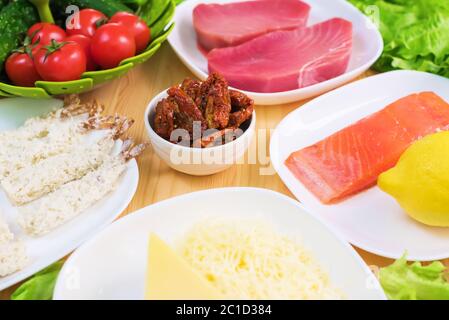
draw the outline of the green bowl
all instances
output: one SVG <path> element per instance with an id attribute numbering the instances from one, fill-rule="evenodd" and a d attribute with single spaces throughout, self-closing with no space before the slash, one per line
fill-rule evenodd
<path id="1" fill-rule="evenodd" d="M 80 93 L 92 90 L 97 86 L 106 82 L 120 77 L 125 74 L 136 65 L 146 61 L 157 51 L 173 29 L 175 23 L 171 23 L 170 25 L 165 27 L 163 31 L 153 39 L 145 51 L 133 57 L 124 60 L 115 68 L 111 69 L 86 72 L 82 74 L 81 79 L 72 81 L 62 82 L 36 81 L 35 87 L 26 87 L 16 86 L 8 83 L 0 82 L 0 97 L 11 97 L 18 96 L 32 98 L 48 98 L 54 95 Z M 171 1 L 169 5 L 171 7 L 166 9 L 166 13 L 173 15 L 174 3 Z"/>

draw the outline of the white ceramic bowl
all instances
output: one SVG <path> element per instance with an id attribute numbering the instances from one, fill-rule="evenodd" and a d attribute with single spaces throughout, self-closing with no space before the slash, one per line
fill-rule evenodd
<path id="1" fill-rule="evenodd" d="M 300 203 L 284 195 L 266 189 L 250 188 L 225 188 L 206 190 L 176 197 L 148 206 L 117 221 L 87 242 L 70 256 L 60 273 L 54 291 L 54 300 L 101 299 L 143 299 L 145 278 L 147 266 L 148 237 L 150 233 L 155 233 L 172 246 L 195 224 L 210 218 L 226 218 L 238 220 L 254 219 L 268 222 L 283 235 L 298 239 L 305 248 L 310 251 L 330 277 L 331 282 L 345 293 L 348 299 L 386 299 L 377 279 L 351 246 L 337 235 L 312 213 L 308 212 Z"/>
<path id="2" fill-rule="evenodd" d="M 225 170 L 235 164 L 245 153 L 251 143 L 255 132 L 256 124 L 256 113 L 254 112 L 248 126 L 242 135 L 232 142 L 219 146 L 204 149 L 188 147 L 171 143 L 158 135 L 152 128 L 156 107 L 159 101 L 168 96 L 165 90 L 156 96 L 149 104 L 145 112 L 144 118 L 145 124 L 151 143 L 156 154 L 172 168 L 181 172 L 192 175 L 201 176 L 214 174 Z"/>

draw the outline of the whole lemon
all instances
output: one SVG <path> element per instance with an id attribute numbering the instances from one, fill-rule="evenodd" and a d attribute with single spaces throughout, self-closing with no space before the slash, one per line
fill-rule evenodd
<path id="1" fill-rule="evenodd" d="M 405 151 L 395 167 L 380 175 L 378 180 L 378 184 L 381 189 L 393 196 L 404 210 L 414 219 L 426 225 L 442 227 L 449 227 L 449 132 L 440 132 L 428 136 L 416 142 Z"/>

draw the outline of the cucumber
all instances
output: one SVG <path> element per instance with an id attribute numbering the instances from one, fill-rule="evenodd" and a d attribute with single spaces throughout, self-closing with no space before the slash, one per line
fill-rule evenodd
<path id="1" fill-rule="evenodd" d="M 110 17 L 116 13 L 122 11 L 132 12 L 132 10 L 128 7 L 119 1 L 115 0 L 51 0 L 52 12 L 57 15 L 64 15 L 66 10 L 67 6 L 72 5 L 77 5 L 80 9 L 89 8 L 97 10 L 103 13 L 107 16 Z"/>
<path id="2" fill-rule="evenodd" d="M 11 51 L 18 48 L 26 32 L 34 23 L 39 22 L 39 16 L 34 6 L 26 0 L 11 0 L 0 12 L 0 73 L 3 69 L 4 63 Z"/>

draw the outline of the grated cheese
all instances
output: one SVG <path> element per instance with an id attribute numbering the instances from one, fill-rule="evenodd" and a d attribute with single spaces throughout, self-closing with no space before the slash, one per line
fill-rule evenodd
<path id="1" fill-rule="evenodd" d="M 223 221 L 215 220 L 198 224 L 189 231 L 181 243 L 179 249 L 180 253 L 193 268 L 197 270 L 228 298 L 233 299 L 341 299 L 345 296 L 341 291 L 333 287 L 328 276 L 312 255 L 295 241 L 276 232 L 267 224 L 257 221 Z"/>

